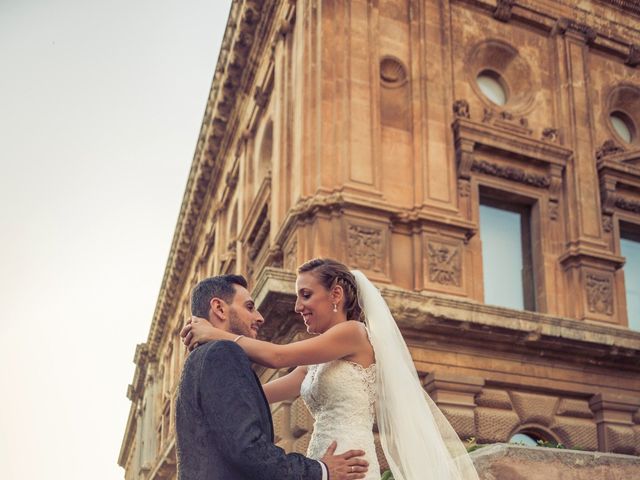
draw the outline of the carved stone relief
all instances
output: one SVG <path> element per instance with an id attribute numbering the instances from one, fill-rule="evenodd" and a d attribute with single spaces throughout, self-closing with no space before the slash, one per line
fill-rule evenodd
<path id="1" fill-rule="evenodd" d="M 361 225 L 351 224 L 348 228 L 348 237 L 347 246 L 349 263 L 359 268 L 371 271 L 379 272 L 383 271 L 383 250 L 384 246 L 383 241 L 383 233 L 381 229 Z"/>
<path id="2" fill-rule="evenodd" d="M 493 13 L 494 18 L 500 21 L 507 22 L 510 20 L 512 12 L 511 12 L 514 1 L 512 0 L 498 0 L 497 5 Z"/>
<path id="3" fill-rule="evenodd" d="M 470 170 L 514 181 L 539 188 L 548 188 L 551 184 L 550 178 L 548 176 L 530 173 L 520 168 L 508 166 L 503 166 L 495 163 L 491 163 L 483 160 L 480 161 L 474 160 Z"/>
<path id="4" fill-rule="evenodd" d="M 429 240 L 427 243 L 427 251 L 429 282 L 447 286 L 452 286 L 461 287 L 461 274 L 462 266 L 460 246 Z"/>
<path id="5" fill-rule="evenodd" d="M 483 113 L 482 122 L 499 127 L 505 128 L 525 135 L 531 135 L 532 131 L 529 127 L 529 122 L 527 117 L 521 116 L 519 117 L 510 112 L 505 110 L 499 111 L 485 107 Z"/>
<path id="6" fill-rule="evenodd" d="M 470 114 L 469 103 L 465 100 L 456 100 L 453 105 L 453 111 L 455 116 L 459 118 L 463 118 L 470 119 Z"/>
<path id="7" fill-rule="evenodd" d="M 465 179 L 459 179 L 458 182 L 458 188 L 459 196 L 462 197 L 469 197 L 471 192 L 471 185 L 469 181 Z"/>
<path id="8" fill-rule="evenodd" d="M 542 140 L 550 142 L 554 142 L 554 143 L 558 141 L 558 130 L 555 128 L 545 128 L 542 132 Z"/>
<path id="9" fill-rule="evenodd" d="M 611 4 L 616 6 L 622 9 L 627 10 L 636 14 L 640 15 L 640 4 L 638 4 L 637 0 L 601 0 L 602 2 Z"/>
<path id="10" fill-rule="evenodd" d="M 640 65 L 640 46 L 636 45 L 630 45 L 629 53 L 626 59 L 625 63 L 629 66 L 634 68 Z"/>
<path id="11" fill-rule="evenodd" d="M 393 57 L 388 56 L 382 58 L 380 64 L 380 75 L 382 84 L 386 87 L 391 88 L 396 88 L 405 84 L 408 80 L 408 76 L 405 68 L 399 60 Z"/>
<path id="12" fill-rule="evenodd" d="M 624 198 L 625 197 L 616 196 L 615 201 L 615 206 L 620 209 L 636 213 L 640 213 L 640 202 L 635 201 Z"/>
<path id="13" fill-rule="evenodd" d="M 565 17 L 558 19 L 558 20 L 553 30 L 554 33 L 563 35 L 569 32 L 574 32 L 583 36 L 586 43 L 591 43 L 595 41 L 597 36 L 595 29 L 590 26 Z"/>
<path id="14" fill-rule="evenodd" d="M 613 140 L 609 139 L 604 142 L 602 146 L 600 146 L 596 152 L 596 158 L 599 160 L 608 156 L 618 153 L 624 152 L 624 149 L 615 143 Z"/>
<path id="15" fill-rule="evenodd" d="M 612 316 L 614 311 L 613 298 L 613 289 L 611 277 L 604 276 L 591 273 L 586 273 L 586 285 L 588 309 L 591 313 L 602 314 Z"/>
<path id="16" fill-rule="evenodd" d="M 549 219 L 553 221 L 557 220 L 559 216 L 559 205 L 557 200 L 555 199 L 549 199 Z"/>
<path id="17" fill-rule="evenodd" d="M 380 113 L 382 125 L 389 126 L 409 131 L 411 128 L 411 101 L 408 81 L 409 79 L 406 68 L 400 60 L 391 56 L 384 56 L 380 62 L 381 103 Z"/>

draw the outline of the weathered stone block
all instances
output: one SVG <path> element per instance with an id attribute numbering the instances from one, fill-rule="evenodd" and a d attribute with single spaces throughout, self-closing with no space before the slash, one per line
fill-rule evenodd
<path id="1" fill-rule="evenodd" d="M 640 458 L 631 456 L 623 455 L 537 447 L 528 447 L 505 444 L 496 444 L 476 450 L 471 455 L 479 475 L 480 480 L 592 480 L 596 479 L 609 480 L 634 479 L 640 478 Z"/>
<path id="2" fill-rule="evenodd" d="M 556 417 L 555 423 L 550 429 L 560 438 L 560 442 L 569 447 L 574 448 L 588 450 L 597 450 L 598 446 L 597 437 L 597 428 L 594 422 L 586 419 L 565 417 Z"/>
<path id="3" fill-rule="evenodd" d="M 514 408 L 523 423 L 535 423 L 547 426 L 552 423 L 554 414 L 558 403 L 558 398 L 550 396 L 535 394 L 516 392 L 511 392 L 510 396 L 512 400 Z"/>
<path id="4" fill-rule="evenodd" d="M 508 441 L 511 433 L 520 422 L 520 420 L 515 412 L 511 411 L 478 407 L 475 411 L 475 422 L 477 439 L 479 443 L 491 443 Z"/>
<path id="5" fill-rule="evenodd" d="M 511 400 L 507 392 L 502 390 L 484 388 L 476 399 L 476 403 L 478 406 L 501 409 L 512 410 L 512 405 Z"/>

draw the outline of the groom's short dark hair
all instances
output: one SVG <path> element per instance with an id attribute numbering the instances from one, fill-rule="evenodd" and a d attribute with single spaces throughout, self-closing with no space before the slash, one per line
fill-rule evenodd
<path id="1" fill-rule="evenodd" d="M 235 289 L 234 285 L 239 285 L 245 288 L 248 288 L 247 280 L 241 275 L 226 274 L 207 278 L 199 282 L 192 290 L 191 303 L 191 311 L 192 315 L 208 319 L 211 299 L 215 297 L 219 298 L 228 303 L 232 302 L 235 295 Z"/>

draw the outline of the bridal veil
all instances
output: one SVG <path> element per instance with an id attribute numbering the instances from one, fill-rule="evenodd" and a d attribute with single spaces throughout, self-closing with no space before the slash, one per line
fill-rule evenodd
<path id="1" fill-rule="evenodd" d="M 377 393 L 376 412 L 378 429 L 383 450 L 395 480 L 478 480 L 478 476 L 466 449 L 456 433 L 442 413 L 424 390 L 420 382 L 411 356 L 387 304 L 378 290 L 361 271 L 354 270 L 359 300 L 363 311 L 376 358 L 377 381 Z"/>

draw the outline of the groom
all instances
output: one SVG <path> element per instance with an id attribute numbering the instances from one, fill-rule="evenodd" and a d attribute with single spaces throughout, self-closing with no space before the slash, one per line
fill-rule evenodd
<path id="1" fill-rule="evenodd" d="M 236 343 L 227 340 L 208 343 L 194 350 L 185 361 L 176 406 L 177 447 L 179 480 L 286 480 L 290 479 L 321 480 L 340 480 L 364 478 L 365 473 L 349 473 L 356 466 L 367 466 L 367 461 L 356 457 L 365 455 L 363 451 L 352 450 L 334 457 L 335 441 L 320 462 L 295 453 L 287 454 L 273 443 L 274 432 L 270 410 L 259 380 L 251 368 L 250 360 Z M 264 321 L 247 289 L 247 282 L 241 275 L 224 275 L 205 279 L 193 289 L 191 303 L 192 315 L 208 319 L 214 326 L 237 334 L 255 338 Z"/>

